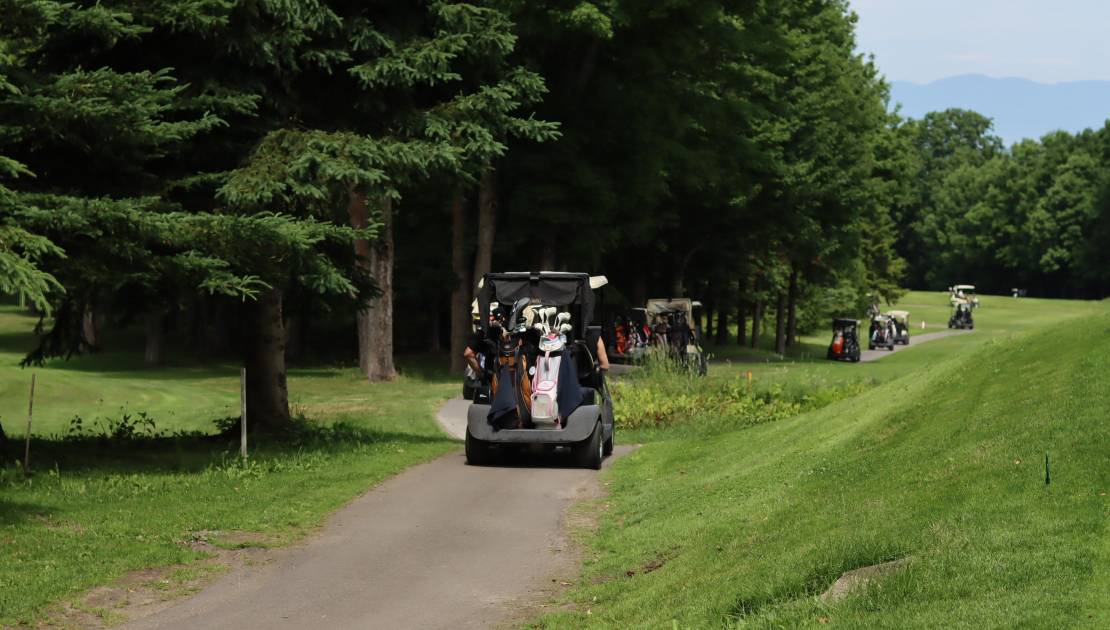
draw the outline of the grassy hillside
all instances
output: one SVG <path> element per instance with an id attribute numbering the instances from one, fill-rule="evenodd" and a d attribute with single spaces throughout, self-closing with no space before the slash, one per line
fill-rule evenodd
<path id="1" fill-rule="evenodd" d="M 843 627 L 1107 627 L 1110 623 L 1110 390 L 1110 318 L 1105 304 L 1081 306 L 1102 313 L 1016 334 L 1010 330 L 1051 320 L 1063 307 L 1018 300 L 1013 304 L 1032 309 L 1028 324 L 1006 323 L 1002 304 L 984 303 L 983 334 L 958 338 L 971 345 L 947 358 L 930 354 L 928 371 L 912 371 L 862 395 L 792 419 L 701 440 L 665 440 L 645 446 L 613 468 L 606 479 L 611 488 L 599 534 L 590 538 L 585 575 L 568 596 L 575 609 L 542 618 L 543 627 L 790 627 L 834 624 Z M 844 571 L 899 558 L 909 558 L 908 566 L 838 604 L 823 604 L 817 597 Z M 921 360 L 926 346 L 879 362 Z M 1001 315 L 993 333 L 986 324 L 988 312 Z M 1045 484 L 1045 454 L 1051 460 L 1051 484 Z"/>
<path id="2" fill-rule="evenodd" d="M 951 358 L 954 353 L 975 351 L 978 346 L 1000 336 L 1059 324 L 1072 318 L 1098 313 L 1104 310 L 1104 305 L 1092 301 L 1051 300 L 997 296 L 981 296 L 982 308 L 975 310 L 976 328 L 973 334 L 935 340 L 917 347 L 911 342 L 912 352 L 900 352 L 872 363 L 854 365 L 827 361 L 824 356 L 832 333 L 823 329 L 802 337 L 799 344 L 780 357 L 770 350 L 773 340 L 773 321 L 769 322 L 772 334 L 762 336 L 763 346 L 757 350 L 710 345 L 706 348 L 716 359 L 710 370 L 710 378 L 729 379 L 749 370 L 753 371 L 757 387 L 778 384 L 811 387 L 860 382 L 885 382 Z M 892 309 L 909 310 L 914 334 L 945 331 L 950 311 L 947 293 L 910 291 Z M 928 326 L 925 330 L 919 329 L 922 321 Z"/>

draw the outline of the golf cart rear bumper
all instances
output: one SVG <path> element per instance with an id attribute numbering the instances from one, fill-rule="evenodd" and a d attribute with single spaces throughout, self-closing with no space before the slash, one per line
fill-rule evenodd
<path id="1" fill-rule="evenodd" d="M 575 410 L 567 420 L 567 426 L 563 429 L 506 429 L 494 430 L 487 420 L 490 405 L 472 404 L 468 410 L 468 431 L 472 437 L 485 442 L 515 444 L 568 444 L 582 442 L 590 437 L 600 417 L 600 409 L 598 405 L 582 405 Z"/>

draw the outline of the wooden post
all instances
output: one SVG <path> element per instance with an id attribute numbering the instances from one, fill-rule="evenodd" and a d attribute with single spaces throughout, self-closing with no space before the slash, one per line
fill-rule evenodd
<path id="1" fill-rule="evenodd" d="M 748 384 L 748 391 L 750 395 L 752 391 L 753 381 L 753 373 L 750 369 L 746 373 Z"/>
<path id="2" fill-rule="evenodd" d="M 29 457 L 32 425 L 33 413 L 33 404 L 36 379 L 36 374 L 32 373 L 28 412 L 26 436 L 25 442 L 24 469 L 25 474 L 30 474 Z"/>
<path id="3" fill-rule="evenodd" d="M 246 374 L 246 369 L 244 366 L 241 370 L 240 388 L 241 400 L 241 430 L 240 451 L 241 459 L 245 462 L 247 458 L 247 407 Z"/>

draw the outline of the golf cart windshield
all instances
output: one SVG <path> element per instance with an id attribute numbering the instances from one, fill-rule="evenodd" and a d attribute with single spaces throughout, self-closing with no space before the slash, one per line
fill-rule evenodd
<path id="1" fill-rule="evenodd" d="M 592 323 L 595 301 L 593 287 L 606 284 L 603 275 L 592 278 L 586 273 L 555 272 L 511 272 L 507 273 L 489 273 L 484 276 L 478 298 L 479 320 L 484 330 L 489 326 L 489 306 L 491 302 L 510 305 L 522 299 L 528 299 L 534 303 L 567 307 L 571 314 L 576 338 L 582 338 L 586 327 Z"/>

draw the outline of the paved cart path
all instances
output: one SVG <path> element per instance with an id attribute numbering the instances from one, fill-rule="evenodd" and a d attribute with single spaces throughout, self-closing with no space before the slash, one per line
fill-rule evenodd
<path id="1" fill-rule="evenodd" d="M 565 510 L 573 501 L 601 494 L 596 471 L 566 467 L 566 458 L 557 453 L 537 465 L 481 468 L 466 466 L 462 450 L 407 470 L 360 497 L 332 516 L 322 531 L 296 547 L 275 552 L 268 562 L 233 570 L 197 594 L 153 615 L 124 626 L 129 629 L 223 629 L 486 628 L 522 620 L 521 614 L 577 577 L 579 566 L 566 536 Z M 461 427 L 465 427 L 465 406 L 452 401 L 443 409 L 462 413 Z M 615 457 L 628 452 L 628 447 L 617 447 Z"/>
<path id="2" fill-rule="evenodd" d="M 861 362 L 868 362 L 877 360 L 894 353 L 906 350 L 919 344 L 954 335 L 974 332 L 969 330 L 945 330 L 945 331 L 915 335 L 911 337 L 910 345 L 902 345 L 896 344 L 893 351 L 885 349 L 867 350 L 866 349 L 861 352 Z M 866 343 L 865 338 L 862 342 Z"/>

